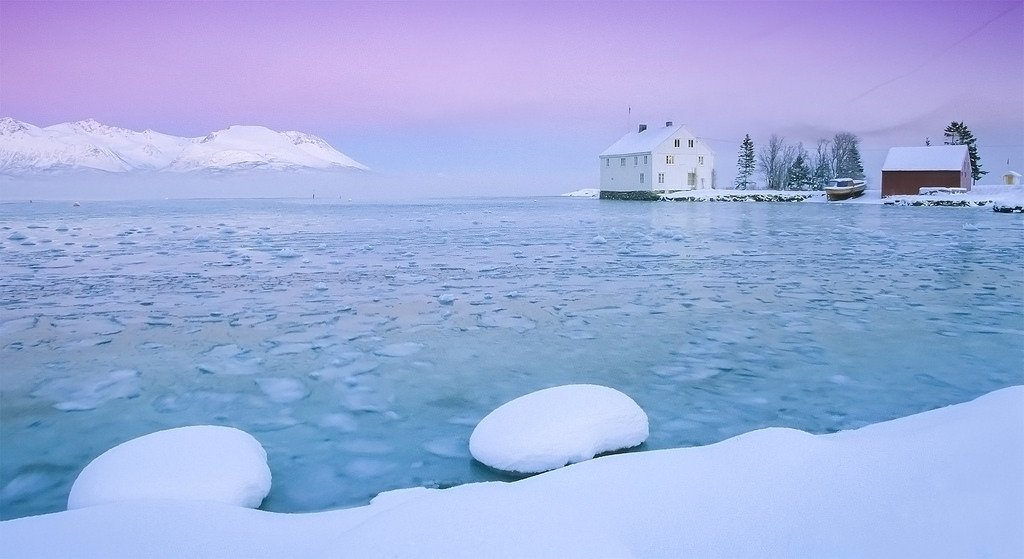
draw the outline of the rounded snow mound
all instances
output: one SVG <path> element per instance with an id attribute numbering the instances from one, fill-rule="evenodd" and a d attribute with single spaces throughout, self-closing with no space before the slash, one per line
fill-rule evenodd
<path id="1" fill-rule="evenodd" d="M 269 492 L 272 483 L 265 450 L 258 441 L 246 432 L 231 427 L 203 425 L 182 427 L 155 432 L 128 441 L 106 451 L 87 465 L 74 482 L 68 500 L 68 510 L 113 502 L 141 499 L 203 500 L 251 508 L 257 508 Z"/>
<path id="2" fill-rule="evenodd" d="M 614 389 L 597 385 L 581 384 L 559 386 L 534 392 L 515 399 L 501 406 L 486 416 L 473 431 L 469 442 L 471 455 L 481 463 L 498 470 L 527 474 L 543 472 L 590 459 L 599 454 L 634 447 L 644 442 L 649 434 L 648 416 L 629 396 Z"/>

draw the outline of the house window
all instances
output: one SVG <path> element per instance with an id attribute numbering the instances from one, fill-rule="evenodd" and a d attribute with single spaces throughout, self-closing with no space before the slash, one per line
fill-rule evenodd
<path id="1" fill-rule="evenodd" d="M 698 159 L 699 165 L 704 165 L 704 156 L 698 156 Z"/>
<path id="2" fill-rule="evenodd" d="M 696 173 L 694 172 L 689 172 L 687 180 L 688 186 L 695 186 L 696 184 Z"/>
<path id="3" fill-rule="evenodd" d="M 637 166 L 638 164 L 638 160 L 639 160 L 638 156 L 634 156 L 634 166 Z"/>
<path id="4" fill-rule="evenodd" d="M 605 159 L 606 163 L 606 167 L 610 166 L 610 159 L 608 158 Z"/>
<path id="5" fill-rule="evenodd" d="M 643 161 L 644 165 L 647 165 L 648 163 L 648 157 L 649 156 L 645 155 Z"/>
<path id="6" fill-rule="evenodd" d="M 674 155 L 666 155 L 666 164 L 670 165 L 674 165 L 675 161 L 674 159 Z"/>
<path id="7" fill-rule="evenodd" d="M 682 142 L 678 138 L 674 140 L 674 146 L 675 148 L 679 148 L 681 144 L 679 143 Z"/>
<path id="8" fill-rule="evenodd" d="M 644 184 L 645 180 L 645 175 L 644 173 L 640 173 L 639 176 L 639 182 L 640 184 Z"/>
<path id="9" fill-rule="evenodd" d="M 694 146 L 694 141 L 693 139 L 689 139 L 688 142 L 688 146 L 689 148 L 693 148 Z"/>
<path id="10" fill-rule="evenodd" d="M 622 158 L 620 158 L 620 166 L 626 166 L 626 158 L 624 157 Z"/>
<path id="11" fill-rule="evenodd" d="M 658 184 L 664 184 L 665 180 L 665 174 L 663 173 L 658 173 Z"/>

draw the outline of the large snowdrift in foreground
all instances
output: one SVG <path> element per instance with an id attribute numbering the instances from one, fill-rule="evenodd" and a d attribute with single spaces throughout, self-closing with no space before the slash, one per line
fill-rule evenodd
<path id="1" fill-rule="evenodd" d="M 0 555 L 14 557 L 589 557 L 901 557 L 1020 557 L 1024 548 L 1024 387 L 1011 387 L 970 402 L 851 431 L 816 436 L 794 430 L 777 428 L 754 431 L 711 446 L 607 456 L 512 483 L 479 483 L 442 490 L 414 489 L 384 494 L 367 507 L 312 514 L 277 514 L 219 504 L 166 501 L 121 502 L 0 523 Z"/>

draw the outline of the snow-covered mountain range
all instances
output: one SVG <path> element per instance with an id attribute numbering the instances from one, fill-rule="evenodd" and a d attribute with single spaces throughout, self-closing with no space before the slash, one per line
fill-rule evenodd
<path id="1" fill-rule="evenodd" d="M 141 132 L 104 125 L 92 119 L 54 125 L 42 128 L 8 117 L 0 118 L 0 174 L 21 175 L 87 170 L 121 173 L 140 171 L 175 172 L 226 172 L 256 169 L 289 170 L 309 169 L 320 170 L 351 169 L 367 170 L 365 166 L 333 148 L 323 138 L 296 131 L 277 132 L 261 126 L 235 126 L 195 138 L 177 137 L 149 130 Z"/>

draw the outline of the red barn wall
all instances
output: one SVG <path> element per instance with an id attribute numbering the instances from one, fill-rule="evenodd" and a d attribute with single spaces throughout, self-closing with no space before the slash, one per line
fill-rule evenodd
<path id="1" fill-rule="evenodd" d="M 966 170 L 956 171 L 883 171 L 881 193 L 882 197 L 896 195 L 918 195 L 920 187 L 954 187 L 970 189 L 971 185 L 970 168 L 968 163 Z"/>

